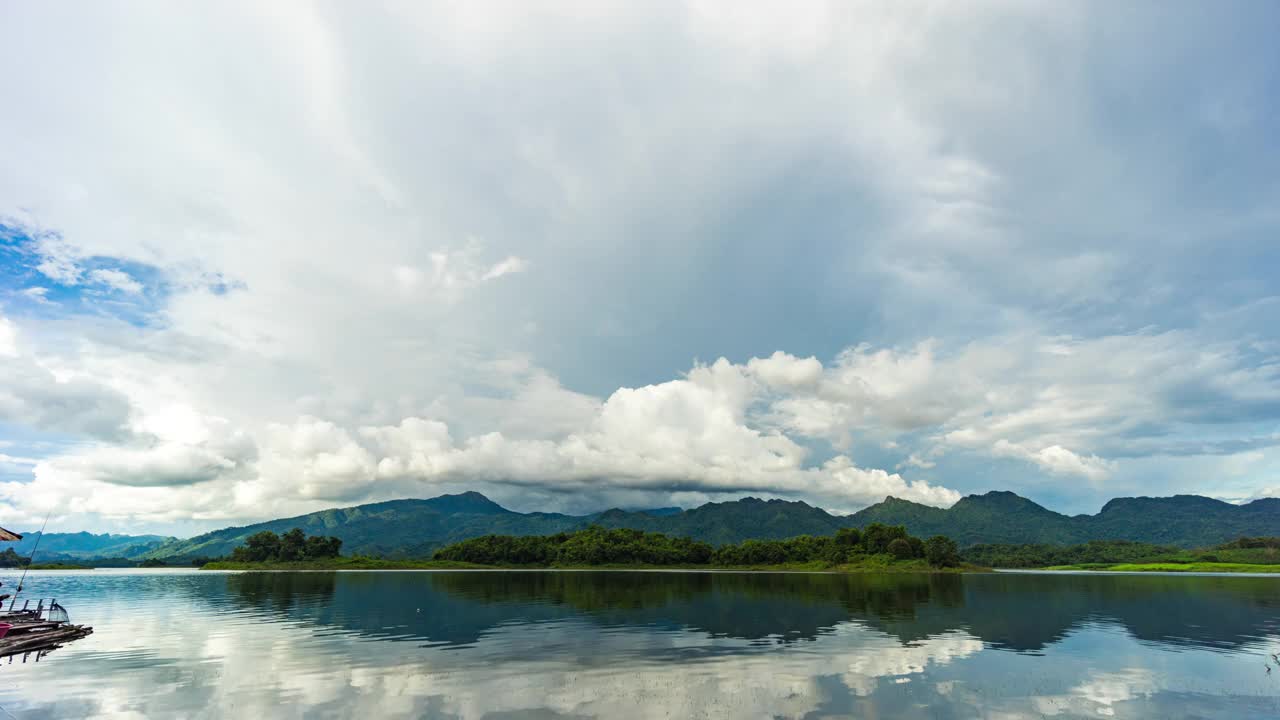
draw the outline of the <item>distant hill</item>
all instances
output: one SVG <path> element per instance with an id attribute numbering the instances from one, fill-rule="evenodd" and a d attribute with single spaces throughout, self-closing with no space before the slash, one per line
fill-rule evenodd
<path id="1" fill-rule="evenodd" d="M 859 528 L 871 522 L 906 525 L 910 533 L 921 536 L 944 533 L 964 546 L 982 543 L 1040 543 L 1069 544 L 1095 540 L 1128 540 L 1186 547 L 1212 546 L 1243 536 L 1280 535 L 1280 499 L 1261 499 L 1240 506 L 1205 497 L 1188 495 L 1159 498 L 1146 497 L 1113 499 L 1096 515 L 1065 516 L 1008 491 L 995 491 L 963 498 L 947 510 L 891 498 L 849 516 L 848 521 Z"/>
<path id="2" fill-rule="evenodd" d="M 657 516 L 644 512 L 627 512 L 615 509 L 590 517 L 592 522 L 610 528 L 623 527 L 690 537 L 719 545 L 740 542 L 745 539 L 780 539 L 802 535 L 829 535 L 845 525 L 839 517 L 800 501 L 764 500 L 748 497 L 735 501 L 705 504 L 696 508 L 668 515 Z"/>
<path id="3" fill-rule="evenodd" d="M 96 534 L 87 532 L 65 533 L 45 533 L 42 540 L 40 531 L 22 533 L 23 539 L 12 544 L 4 543 L 3 548 L 13 548 L 18 555 L 29 556 L 39 540 L 36 562 L 58 560 L 83 559 L 105 557 L 137 557 L 174 538 L 156 535 Z"/>
<path id="4" fill-rule="evenodd" d="M 422 557 L 447 544 L 487 534 L 539 535 L 579 529 L 593 523 L 609 527 L 625 527 L 695 538 L 715 544 L 735 543 L 747 539 L 776 539 L 805 534 L 826 535 L 842 527 L 863 527 L 873 522 L 904 525 L 916 536 L 948 535 L 964 546 L 982 543 L 1076 543 L 1094 539 L 1121 539 L 1189 547 L 1216 545 L 1241 536 L 1280 535 L 1280 499 L 1259 500 L 1242 506 L 1197 496 L 1158 498 L 1124 498 L 1111 501 L 1096 515 L 1065 516 L 1013 493 L 998 491 L 964 497 L 948 510 L 890 497 L 849 516 L 837 516 L 803 502 L 746 498 L 730 502 L 710 503 L 686 511 L 674 508 L 628 511 L 617 509 L 581 516 L 552 513 L 520 513 L 507 510 L 475 491 L 429 499 L 398 500 L 330 510 L 211 532 L 189 539 L 170 539 L 131 557 L 170 559 L 225 555 L 252 533 L 265 530 L 281 533 L 297 526 L 309 534 L 333 535 L 343 539 L 343 554 L 361 553 L 391 557 Z"/>
<path id="5" fill-rule="evenodd" d="M 144 557 L 162 559 L 225 555 L 251 534 L 264 530 L 281 533 L 298 526 L 309 535 L 332 535 L 343 539 L 343 554 L 367 554 L 390 557 L 416 557 L 430 555 L 438 547 L 461 540 L 493 533 L 519 535 L 548 534 L 583 526 L 585 518 L 552 513 L 517 513 L 503 508 L 479 493 L 469 492 L 428 499 L 406 499 L 321 511 L 305 515 L 215 531 L 191 538 L 165 543 L 145 553 Z"/>

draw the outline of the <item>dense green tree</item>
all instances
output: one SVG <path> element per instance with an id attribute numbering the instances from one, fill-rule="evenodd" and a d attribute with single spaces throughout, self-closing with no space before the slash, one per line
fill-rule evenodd
<path id="1" fill-rule="evenodd" d="M 917 537 L 913 536 L 908 536 L 906 539 L 911 547 L 911 557 L 916 558 L 925 558 L 925 548 L 924 541 Z"/>
<path id="2" fill-rule="evenodd" d="M 253 534 L 247 538 L 244 545 L 234 548 L 230 556 L 233 561 L 242 562 L 288 562 L 337 557 L 340 552 L 342 541 L 335 537 L 308 536 L 299 528 L 293 528 L 281 536 L 269 531 L 264 531 Z"/>
<path id="3" fill-rule="evenodd" d="M 873 554 L 887 553 L 890 542 L 896 539 L 906 539 L 908 535 L 904 526 L 891 526 L 878 523 L 871 523 L 862 530 L 862 544 L 868 553 Z"/>
<path id="4" fill-rule="evenodd" d="M 932 537 L 924 543 L 925 556 L 930 565 L 937 567 L 951 567 L 958 566 L 961 560 L 956 543 L 946 536 L 937 535 Z"/>
<path id="5" fill-rule="evenodd" d="M 280 541 L 277 559 L 286 562 L 302 560 L 306 549 L 306 535 L 300 528 L 293 528 L 280 536 Z"/>
<path id="6" fill-rule="evenodd" d="M 913 551 L 911 544 L 904 538 L 895 538 L 888 545 L 887 550 L 895 559 L 902 560 L 911 559 Z"/>
<path id="7" fill-rule="evenodd" d="M 339 556 L 342 542 L 339 538 L 331 536 L 327 537 L 315 536 L 308 536 L 305 541 L 303 556 L 309 559 L 315 559 L 335 557 Z"/>
<path id="8" fill-rule="evenodd" d="M 862 532 L 856 528 L 841 528 L 836 531 L 834 538 L 835 544 L 845 548 L 848 548 L 860 545 L 862 541 Z"/>
<path id="9" fill-rule="evenodd" d="M 232 553 L 232 560 L 244 562 L 263 562 L 279 558 L 280 538 L 276 533 L 269 531 L 261 531 L 246 538 L 244 545 L 234 549 Z"/>
<path id="10" fill-rule="evenodd" d="M 583 565 L 748 566 L 819 562 L 833 564 L 854 562 L 869 555 L 884 554 L 896 561 L 925 557 L 925 542 L 906 534 L 901 527 L 881 526 L 872 530 L 868 547 L 868 536 L 856 531 L 827 536 L 802 535 L 784 540 L 749 540 L 716 548 L 700 541 L 629 529 L 591 526 L 582 531 L 544 536 L 485 536 L 450 545 L 436 552 L 435 559 L 490 565 L 565 566 Z"/>

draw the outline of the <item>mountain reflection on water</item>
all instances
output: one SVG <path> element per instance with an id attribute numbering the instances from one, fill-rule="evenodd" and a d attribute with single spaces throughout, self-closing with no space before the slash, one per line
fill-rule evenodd
<path id="1" fill-rule="evenodd" d="M 250 573 L 227 576 L 228 598 L 255 608 L 372 637 L 472 645 L 498 625 L 584 618 L 605 627 L 625 626 L 704 633 L 708 636 L 783 642 L 814 639 L 854 620 L 909 643 L 950 631 L 965 631 L 993 648 L 1027 652 L 1041 651 L 1083 623 L 1114 622 L 1142 641 L 1213 648 L 1237 648 L 1280 633 L 1280 581 L 1272 579 L 1170 576 L 991 574 L 977 575 L 610 572 L 507 572 L 433 573 Z"/>
<path id="2" fill-rule="evenodd" d="M 1280 653 L 1280 578 L 1080 575 L 868 575 L 672 572 L 593 572 L 163 573 L 97 571 L 92 573 L 40 574 L 27 584 L 66 601 L 77 621 L 96 625 L 96 634 L 32 664 L 0 665 L 0 705 L 20 717 L 430 717 L 453 718 L 562 717 L 904 717 L 908 718 L 1029 717 L 1280 717 L 1280 665 L 1266 671 L 1269 653 Z"/>

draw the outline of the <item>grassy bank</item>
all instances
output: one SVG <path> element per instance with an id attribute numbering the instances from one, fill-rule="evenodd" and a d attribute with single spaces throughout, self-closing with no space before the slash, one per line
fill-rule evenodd
<path id="1" fill-rule="evenodd" d="M 35 563 L 30 566 L 29 570 L 88 570 L 93 568 L 89 566 L 65 563 Z"/>
<path id="2" fill-rule="evenodd" d="M 1267 564 L 1213 562 L 1192 562 L 1184 563 L 1162 562 L 1152 562 L 1150 563 L 1089 563 L 1052 566 L 1044 569 L 1056 571 L 1103 571 L 1126 572 L 1193 572 L 1216 573 L 1259 573 L 1280 574 L 1280 565 Z"/>
<path id="3" fill-rule="evenodd" d="M 554 570 L 704 570 L 770 572 L 909 573 L 966 572 L 989 570 L 973 566 L 939 569 L 922 560 L 889 561 L 882 557 L 873 557 L 858 563 L 830 564 L 821 561 L 748 566 L 619 564 L 534 566 L 524 565 L 492 565 L 436 560 L 392 560 L 363 557 L 340 557 L 326 559 L 291 562 L 247 562 L 217 561 L 206 564 L 200 569 L 215 570 L 262 571 L 383 570 L 412 569 L 439 570 L 479 569 Z"/>

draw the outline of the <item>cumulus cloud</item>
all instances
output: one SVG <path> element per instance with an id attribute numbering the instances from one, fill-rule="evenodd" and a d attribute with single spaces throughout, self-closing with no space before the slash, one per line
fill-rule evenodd
<path id="1" fill-rule="evenodd" d="M 226 422 L 169 410 L 162 423 L 144 415 L 133 422 L 135 430 L 161 433 L 150 445 L 100 446 L 40 462 L 34 469 L 36 493 L 28 505 L 61 495 L 60 506 L 110 516 L 156 513 L 165 518 L 179 510 L 182 499 L 204 503 L 212 493 L 223 501 L 220 513 L 255 515 L 272 508 L 295 508 L 407 493 L 424 494 L 451 487 L 520 487 L 605 496 L 612 492 L 758 494 L 816 498 L 836 509 L 855 509 L 890 495 L 944 507 L 960 498 L 956 491 L 878 469 L 859 467 L 844 454 L 814 464 L 808 450 L 781 433 L 752 427 L 747 410 L 760 390 L 748 368 L 722 360 L 692 369 L 684 378 L 642 388 L 622 388 L 594 408 L 581 426 L 552 438 L 510 437 L 496 431 L 455 439 L 447 422 L 411 416 L 395 424 L 347 428 L 329 420 L 306 416 L 289 423 L 270 423 L 254 439 L 242 432 L 231 432 Z M 159 509 L 152 500 L 140 505 L 135 494 L 114 494 L 107 486 L 156 489 L 199 485 L 203 490 L 174 496 L 172 505 Z M 13 492 L 15 503 L 29 502 Z M 569 401 L 577 396 L 561 390 Z"/>
<path id="2" fill-rule="evenodd" d="M 823 368 L 821 362 L 814 357 L 804 358 L 797 358 L 781 351 L 777 351 L 767 358 L 751 358 L 747 364 L 747 369 L 768 385 L 789 388 L 815 385 L 822 376 Z"/>
<path id="3" fill-rule="evenodd" d="M 995 443 L 991 450 L 992 454 L 998 457 L 1013 457 L 1029 461 L 1052 473 L 1066 475 L 1078 475 L 1094 481 L 1104 479 L 1111 470 L 1111 463 L 1096 456 L 1081 456 L 1057 444 L 1034 450 L 1001 439 Z"/>
<path id="4" fill-rule="evenodd" d="M 1049 476 L 1082 477 L 1096 484 L 1105 482 L 1120 465 L 1104 453 L 1122 446 L 1127 433 L 1141 443 L 1144 430 L 1178 409 L 1161 400 L 1166 386 L 1209 385 L 1227 397 L 1260 397 L 1272 391 L 1264 375 L 1232 368 L 1239 352 L 1228 346 L 1192 348 L 1175 337 L 1138 335 L 1083 341 L 1007 338 L 995 348 L 970 345 L 952 353 L 934 341 L 902 350 L 860 346 L 841 353 L 830 367 L 780 352 L 737 365 L 725 359 L 692 368 L 683 378 L 635 388 L 621 388 L 602 401 L 564 389 L 543 371 L 518 358 L 488 365 L 489 381 L 502 395 L 484 402 L 470 393 L 438 406 L 439 416 L 413 414 L 383 424 L 308 415 L 229 434 L 227 421 L 193 412 L 199 402 L 172 404 L 185 393 L 180 385 L 161 387 L 150 377 L 151 395 L 117 376 L 139 404 L 127 428 L 144 441 L 98 447 L 42 462 L 35 467 L 36 488 L 46 484 L 68 494 L 64 505 L 106 515 L 148 512 L 131 497 L 127 506 L 101 486 L 172 488 L 201 484 L 207 490 L 184 496 L 200 503 L 216 492 L 229 516 L 467 487 L 513 488 L 608 497 L 611 493 L 692 494 L 704 497 L 751 493 L 810 498 L 836 510 L 852 510 L 891 495 L 937 506 L 949 506 L 961 495 L 947 486 L 856 464 L 847 453 L 818 458 L 797 437 L 912 438 L 923 432 L 928 445 L 903 452 L 892 438 L 883 444 L 905 454 L 897 467 L 912 472 L 934 472 L 949 453 L 976 453 L 1023 463 Z M 459 430 L 448 417 L 460 407 L 484 419 L 478 431 Z M 1140 384 L 1130 374 L 1131 363 L 1150 356 L 1151 347 L 1165 348 L 1158 362 L 1149 360 Z M 1098 358 L 1084 368 L 1068 361 L 1080 353 Z M 1234 375 L 1247 389 L 1217 382 L 1220 374 Z M 503 426 L 500 415 L 513 410 L 521 421 Z M 114 427 L 129 417 L 125 403 Z M 177 510 L 172 505 L 158 511 L 165 518 Z"/>
<path id="5" fill-rule="evenodd" d="M 929 504 L 949 505 L 960 497 L 956 492 L 878 470 L 857 468 L 848 457 L 838 456 L 818 466 L 806 465 L 807 451 L 785 436 L 749 427 L 745 412 L 754 392 L 745 369 L 722 359 L 711 365 L 696 367 L 683 379 L 641 388 L 622 388 L 600 405 L 587 425 L 557 440 L 518 439 L 494 432 L 455 442 L 445 422 L 410 417 L 393 426 L 368 426 L 351 435 L 328 422 L 307 419 L 289 428 L 274 428 L 273 440 L 265 449 L 264 467 L 279 467 L 304 494 L 331 498 L 358 495 L 377 481 L 477 482 L 523 484 L 544 488 L 598 492 L 613 489 L 639 490 L 778 493 L 821 498 L 845 507 L 865 505 L 891 494 Z M 262 476 L 267 481 L 274 473 L 265 469 Z"/>
<path id="6" fill-rule="evenodd" d="M 1273 444 L 1271 436 L 1229 440 L 1227 446 L 1205 441 L 1184 446 L 1167 440 L 1176 423 L 1212 427 L 1237 415 L 1247 418 L 1251 406 L 1266 414 L 1280 407 L 1280 375 L 1270 366 L 1255 367 L 1252 347 L 1241 342 L 1198 343 L 1194 335 L 1182 331 L 1146 332 L 1081 339 L 1019 334 L 947 349 L 933 340 L 905 348 L 854 347 L 842 352 L 812 390 L 779 399 L 771 408 L 780 423 L 795 433 L 838 441 L 856 430 L 872 434 L 926 432 L 929 454 L 911 453 L 902 464 L 927 470 L 949 451 L 977 452 L 1029 462 L 1047 472 L 1102 480 L 1116 468 L 1116 459 L 1134 456 L 1233 453 Z"/>

